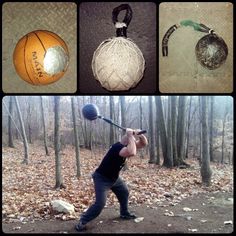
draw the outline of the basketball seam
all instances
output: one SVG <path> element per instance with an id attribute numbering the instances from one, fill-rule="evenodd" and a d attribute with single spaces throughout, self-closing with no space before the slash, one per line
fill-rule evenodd
<path id="1" fill-rule="evenodd" d="M 46 55 L 46 50 L 40 38 L 37 34 L 37 33 L 34 32 L 34 33 L 39 40 L 45 52 Z M 45 56 L 45 55 L 44 54 L 44 56 Z"/>
<path id="2" fill-rule="evenodd" d="M 36 85 L 32 79 L 31 78 L 28 72 L 26 64 L 26 45 L 28 41 L 28 35 L 26 35 L 26 40 L 24 48 L 24 63 L 26 72 L 31 82 L 35 85 Z"/>
<path id="3" fill-rule="evenodd" d="M 44 58 L 45 58 L 46 52 L 46 50 L 40 38 L 36 32 L 33 32 L 38 39 L 43 48 L 45 52 L 44 54 Z M 40 64 L 44 70 L 44 66 L 40 63 Z M 40 84 L 40 80 L 37 76 L 37 78 Z"/>

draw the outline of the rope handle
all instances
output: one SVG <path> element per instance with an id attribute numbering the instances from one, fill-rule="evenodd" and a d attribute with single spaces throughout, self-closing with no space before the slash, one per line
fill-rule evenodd
<path id="1" fill-rule="evenodd" d="M 162 42 L 162 51 L 163 57 L 166 56 L 168 56 L 168 42 L 169 38 L 174 31 L 178 28 L 178 27 L 177 23 L 176 25 L 171 26 L 167 31 L 164 36 Z"/>
<path id="2" fill-rule="evenodd" d="M 117 7 L 113 9 L 112 14 L 112 19 L 114 26 L 115 24 L 116 30 L 116 36 L 119 37 L 127 37 L 127 28 L 132 18 L 132 11 L 131 7 L 127 4 L 122 4 Z M 119 13 L 123 10 L 126 10 L 126 14 L 122 22 L 118 22 L 118 17 Z"/>

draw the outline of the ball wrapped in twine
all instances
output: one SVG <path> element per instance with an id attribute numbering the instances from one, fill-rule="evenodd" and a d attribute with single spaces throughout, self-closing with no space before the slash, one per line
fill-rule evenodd
<path id="1" fill-rule="evenodd" d="M 145 61 L 143 55 L 141 51 L 138 47 L 131 39 L 127 39 L 122 37 L 117 37 L 109 39 L 102 42 L 94 53 L 92 61 L 92 68 L 95 79 L 99 81 L 104 88 L 111 91 L 127 90 L 136 86 L 141 79 L 142 79 L 145 67 Z"/>
<path id="2" fill-rule="evenodd" d="M 226 60 L 228 53 L 228 48 L 226 44 L 222 38 L 215 34 L 208 34 L 200 39 L 197 44 L 195 50 L 196 56 L 201 65 L 211 70 L 219 68 Z"/>
<path id="3" fill-rule="evenodd" d="M 128 90 L 136 86 L 143 76 L 145 67 L 145 61 L 143 55 L 141 51 L 138 47 L 131 39 L 127 38 L 127 28 L 132 18 L 132 11 L 131 7 L 127 4 L 121 4 L 121 5 L 113 9 L 112 16 L 112 20 L 115 26 L 116 30 L 116 37 L 111 38 L 106 40 L 101 43 L 93 54 L 92 65 L 93 74 L 96 80 L 98 80 L 104 88 L 111 91 L 115 91 Z M 126 10 L 126 14 L 123 22 L 118 22 L 118 15 L 122 10 Z"/>

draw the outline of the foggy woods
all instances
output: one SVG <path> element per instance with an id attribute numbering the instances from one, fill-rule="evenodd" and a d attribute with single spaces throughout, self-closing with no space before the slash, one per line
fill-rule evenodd
<path id="1" fill-rule="evenodd" d="M 188 166 L 187 162 L 188 158 L 196 158 L 201 162 L 203 158 L 212 161 L 224 163 L 232 163 L 233 147 L 233 127 L 232 98 L 221 96 L 202 97 L 194 96 L 165 96 L 161 97 L 149 96 L 139 96 L 135 97 L 129 96 L 84 96 L 70 97 L 62 96 L 59 101 L 60 105 L 60 110 L 58 127 L 61 127 L 58 136 L 60 137 L 59 144 L 61 151 L 67 145 L 72 145 L 79 144 L 76 150 L 77 156 L 80 148 L 87 148 L 91 150 L 101 149 L 105 149 L 121 137 L 122 131 L 98 119 L 93 121 L 86 120 L 81 113 L 82 107 L 88 103 L 96 103 L 102 116 L 110 118 L 115 122 L 124 127 L 147 129 L 148 133 L 149 146 L 146 150 L 149 163 L 154 163 L 163 165 L 167 167 L 180 166 Z M 3 102 L 3 120 L 2 124 L 3 136 L 3 144 L 14 148 L 14 142 L 18 140 L 24 141 L 25 149 L 26 150 L 24 160 L 27 164 L 27 141 L 30 143 L 36 142 L 40 145 L 45 145 L 46 156 L 49 155 L 47 145 L 54 147 L 54 117 L 55 113 L 54 108 L 54 97 L 21 96 L 16 100 L 11 97 L 4 97 Z M 161 164 L 159 161 L 159 152 L 161 159 Z"/>

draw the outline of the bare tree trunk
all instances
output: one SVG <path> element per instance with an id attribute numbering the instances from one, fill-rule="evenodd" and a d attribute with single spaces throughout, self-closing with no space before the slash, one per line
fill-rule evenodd
<path id="1" fill-rule="evenodd" d="M 211 182 L 211 178 L 212 172 L 210 166 L 209 147 L 208 125 L 208 115 L 207 98 L 206 96 L 202 96 L 201 100 L 202 100 L 201 108 L 202 126 L 202 158 L 201 171 L 202 181 L 204 185 L 209 186 L 210 186 Z"/>
<path id="2" fill-rule="evenodd" d="M 28 102 L 27 117 L 28 115 L 28 131 L 29 143 L 32 144 L 32 135 L 31 120 L 31 99 L 29 99 Z"/>
<path id="3" fill-rule="evenodd" d="M 55 151 L 55 161 L 56 177 L 56 181 L 55 188 L 62 188 L 64 187 L 62 178 L 61 173 L 61 164 L 60 145 L 60 96 L 54 96 L 54 103 L 55 121 L 54 137 Z"/>
<path id="4" fill-rule="evenodd" d="M 89 130 L 89 150 L 91 150 L 91 154 L 94 154 L 93 149 L 93 131 L 92 124 L 94 123 L 90 122 L 89 125 L 90 129 Z M 90 96 L 90 103 L 94 104 L 93 103 L 93 96 Z"/>
<path id="5" fill-rule="evenodd" d="M 84 122 L 84 118 L 82 118 L 81 109 L 82 105 L 84 105 L 81 101 L 80 97 L 78 95 L 76 98 L 78 106 L 77 108 L 76 106 L 77 113 L 79 117 L 79 122 L 81 130 L 81 133 L 79 137 L 80 142 L 80 146 L 82 142 L 81 143 L 82 139 L 84 142 L 84 124 L 83 126 Z"/>
<path id="6" fill-rule="evenodd" d="M 143 115 L 142 102 L 142 98 L 140 95 L 139 100 L 139 115 L 140 113 L 139 118 L 139 126 L 142 131 L 143 128 L 143 123 L 142 125 Z M 141 149 L 140 152 L 140 157 L 143 158 L 144 156 L 143 149 Z"/>
<path id="7" fill-rule="evenodd" d="M 186 96 L 180 96 L 179 99 L 178 115 L 177 134 L 177 145 L 178 161 L 178 166 L 183 165 L 190 167 L 189 166 L 187 163 L 185 163 L 183 159 L 184 159 L 185 142 L 185 138 L 186 116 Z"/>
<path id="8" fill-rule="evenodd" d="M 173 168 L 173 156 L 172 139 L 173 139 L 172 136 L 172 125 L 171 108 L 171 99 L 169 95 L 168 100 L 168 104 L 167 111 L 168 109 L 167 124 L 167 167 L 171 168 L 172 166 Z"/>
<path id="9" fill-rule="evenodd" d="M 71 97 L 72 114 L 73 122 L 74 133 L 75 141 L 75 145 L 76 161 L 77 170 L 76 175 L 78 179 L 81 175 L 80 166 L 80 161 L 79 148 L 79 144 L 78 131 L 76 119 L 76 111 L 74 97 Z"/>
<path id="10" fill-rule="evenodd" d="M 197 144 L 197 134 L 196 125 L 197 127 L 196 123 L 196 119 L 194 117 L 194 121 L 193 134 L 193 158 L 197 157 L 196 156 Z"/>
<path id="11" fill-rule="evenodd" d="M 166 128 L 167 126 L 168 112 L 168 99 L 163 99 L 162 101 L 163 113 L 165 124 Z"/>
<path id="12" fill-rule="evenodd" d="M 222 148 L 221 157 L 221 162 L 223 165 L 224 161 L 224 156 L 225 140 L 225 129 L 226 123 L 228 112 L 228 107 L 225 107 L 224 117 L 222 121 L 222 127 L 223 125 L 222 133 L 222 137 L 221 150 Z"/>
<path id="13" fill-rule="evenodd" d="M 188 158 L 189 140 L 190 132 L 191 116 L 191 111 L 193 112 L 191 108 L 192 108 L 192 96 L 190 96 L 190 100 L 188 114 L 187 126 L 186 135 L 186 143 L 187 141 L 186 146 L 185 158 Z"/>
<path id="14" fill-rule="evenodd" d="M 223 128 L 222 132 L 222 136 L 221 151 L 221 164 L 225 163 L 224 162 L 224 148 L 225 144 L 224 140 L 225 134 L 225 120 L 223 120 L 222 123 Z"/>
<path id="15" fill-rule="evenodd" d="M 19 119 L 22 133 L 23 140 L 24 146 L 25 156 L 24 154 L 24 159 L 22 163 L 28 164 L 28 155 L 29 157 L 28 150 L 28 145 L 25 129 L 22 117 L 21 110 L 19 104 L 18 99 L 15 95 L 14 99 L 15 97 L 15 102 L 16 106 Z"/>
<path id="16" fill-rule="evenodd" d="M 161 143 L 163 156 L 164 161 L 163 162 L 163 166 L 164 166 L 168 167 L 167 156 L 167 139 L 165 123 L 164 118 L 162 103 L 161 98 L 160 96 L 156 96 L 156 106 L 158 117 L 157 115 L 157 120 L 158 120 L 157 124 L 159 128 L 160 132 Z"/>
<path id="17" fill-rule="evenodd" d="M 143 97 L 139 96 L 139 114 L 140 112 L 139 119 L 139 126 L 142 131 L 143 127 L 143 120 L 142 122 L 143 118 L 143 113 L 142 102 L 142 98 Z"/>
<path id="18" fill-rule="evenodd" d="M 213 131 L 214 115 L 214 96 L 210 96 L 210 130 L 209 134 L 210 134 L 209 140 L 210 144 L 210 161 L 212 162 L 214 161 L 213 150 Z"/>
<path id="19" fill-rule="evenodd" d="M 120 116 L 120 106 L 118 102 L 116 107 L 116 104 L 114 104 L 115 106 L 115 116 L 114 117 L 115 123 L 119 123 L 118 124 L 120 123 L 120 118 L 119 120 Z M 120 135 L 119 132 L 120 132 L 119 129 L 115 129 L 115 140 L 118 140 Z"/>
<path id="20" fill-rule="evenodd" d="M 200 134 L 199 136 L 200 150 L 199 149 L 200 154 L 198 160 L 199 160 L 199 164 L 201 167 L 202 163 L 202 113 L 201 111 L 202 107 L 202 103 L 200 95 L 199 97 L 199 108 L 200 124 Z"/>
<path id="21" fill-rule="evenodd" d="M 8 116 L 8 145 L 9 147 L 14 148 L 13 138 L 12 129 L 12 125 L 13 109 L 13 96 L 9 96 L 9 112 L 10 114 Z"/>
<path id="22" fill-rule="evenodd" d="M 42 120 L 43 127 L 44 139 L 44 144 L 46 155 L 49 156 L 49 153 L 47 143 L 47 136 L 45 124 L 44 109 L 43 100 L 41 95 L 40 97 L 40 104 L 41 108 Z"/>
<path id="23" fill-rule="evenodd" d="M 150 156 L 149 163 L 156 163 L 155 156 L 154 141 L 154 137 L 153 120 L 153 111 L 152 100 L 152 96 L 150 96 L 148 97 L 149 111 L 149 141 L 150 139 L 149 144 L 149 152 Z"/>
<path id="24" fill-rule="evenodd" d="M 174 166 L 178 166 L 178 162 L 177 147 L 177 116 L 177 96 L 171 96 L 171 108 L 172 124 L 172 139 L 173 155 L 173 164 Z"/>
<path id="25" fill-rule="evenodd" d="M 183 160 L 184 148 L 185 130 L 185 125 L 186 117 L 185 113 L 186 109 L 186 97 L 184 96 L 180 96 L 179 99 L 178 115 L 177 138 L 177 150 L 179 162 L 180 162 Z"/>
<path id="26" fill-rule="evenodd" d="M 160 132 L 158 124 L 159 120 L 158 122 L 158 115 L 159 117 L 157 106 L 157 96 L 155 96 L 155 106 L 156 108 L 155 112 L 156 110 L 155 125 L 156 123 L 155 127 L 156 135 L 155 134 L 156 152 L 156 164 L 159 165 L 160 165 Z"/>
<path id="27" fill-rule="evenodd" d="M 83 128 L 84 126 L 84 133 L 83 131 L 84 136 L 83 134 L 84 140 L 84 147 L 87 149 L 91 148 L 90 147 L 88 135 L 88 122 L 90 122 L 86 120 L 88 119 L 83 119 L 84 123 Z M 86 103 L 85 96 L 83 96 L 83 105 L 87 104 Z"/>
<path id="28" fill-rule="evenodd" d="M 125 100 L 125 96 L 119 96 L 120 101 L 121 115 L 121 125 L 122 127 L 126 127 L 126 123 L 125 114 L 126 107 Z"/>
<path id="29" fill-rule="evenodd" d="M 109 96 L 110 113 L 110 116 L 111 120 L 114 120 L 114 98 L 113 96 Z M 110 147 L 113 143 L 114 145 L 115 140 L 114 139 L 114 126 L 112 125 L 110 125 L 110 137 L 109 141 L 110 143 Z"/>
<path id="30" fill-rule="evenodd" d="M 156 134 L 155 138 L 156 144 L 156 164 L 159 165 L 160 165 L 160 132 L 157 124 L 156 126 Z"/>

